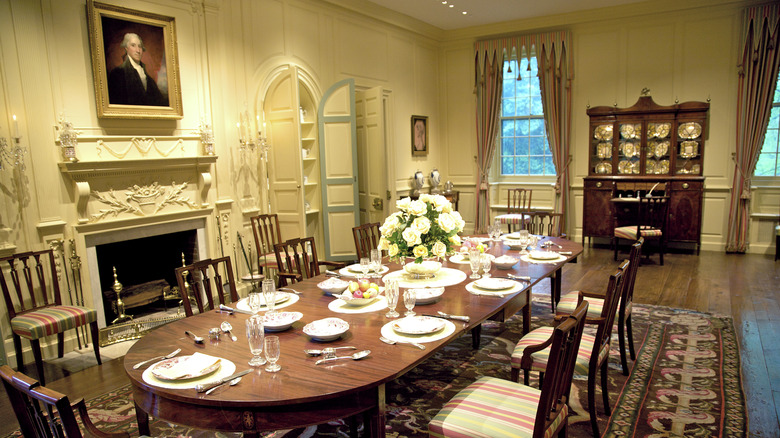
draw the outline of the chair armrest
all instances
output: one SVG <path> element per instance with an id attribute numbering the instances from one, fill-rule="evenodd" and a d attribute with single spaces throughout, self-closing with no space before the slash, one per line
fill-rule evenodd
<path id="1" fill-rule="evenodd" d="M 324 260 L 325 261 L 318 261 L 318 265 L 323 266 L 321 265 L 326 265 L 331 266 L 336 269 L 340 269 L 346 267 L 346 263 L 341 262 L 337 262 Z"/>
<path id="2" fill-rule="evenodd" d="M 92 434 L 101 438 L 129 438 L 131 434 L 123 432 L 104 432 L 97 428 L 91 420 L 88 413 L 84 399 L 82 398 L 71 404 L 71 407 L 77 409 L 80 417 L 85 428 Z"/>
<path id="3" fill-rule="evenodd" d="M 551 345 L 553 338 L 552 333 L 549 338 L 541 343 L 528 346 L 523 350 L 523 355 L 521 359 L 521 368 L 523 369 L 530 370 L 532 366 L 533 362 L 531 355 L 536 352 L 544 349 Z"/>
<path id="4" fill-rule="evenodd" d="M 585 298 L 592 298 L 605 299 L 605 295 L 602 293 L 585 291 L 581 291 L 582 296 Z"/>
<path id="5" fill-rule="evenodd" d="M 294 282 L 299 282 L 303 280 L 302 275 L 293 273 L 278 273 L 278 287 L 288 286 L 288 278 Z"/>
<path id="6" fill-rule="evenodd" d="M 586 316 L 585 323 L 585 324 L 596 325 L 603 325 L 605 322 L 605 318 L 601 317 L 593 318 L 587 318 Z"/>

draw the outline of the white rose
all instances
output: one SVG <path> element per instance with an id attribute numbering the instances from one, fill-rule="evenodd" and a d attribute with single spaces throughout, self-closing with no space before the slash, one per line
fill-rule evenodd
<path id="1" fill-rule="evenodd" d="M 388 250 L 389 248 L 389 241 L 383 236 L 381 237 L 380 237 L 378 245 L 378 250 L 382 251 L 383 250 Z"/>
<path id="2" fill-rule="evenodd" d="M 427 204 L 419 200 L 416 200 L 411 202 L 409 207 L 408 212 L 409 213 L 416 216 L 420 216 L 424 215 L 427 211 Z"/>
<path id="3" fill-rule="evenodd" d="M 397 255 L 399 251 L 398 245 L 396 244 L 390 244 L 388 250 L 388 255 L 389 257 L 393 257 Z"/>
<path id="4" fill-rule="evenodd" d="M 458 232 L 462 231 L 465 225 L 465 221 L 462 218 L 459 212 L 455 211 L 454 211 L 449 214 L 453 217 L 457 224 L 457 228 Z"/>
<path id="5" fill-rule="evenodd" d="M 415 219 L 412 224 L 411 227 L 420 235 L 428 233 L 430 229 L 431 223 L 429 219 L 424 216 L 422 216 Z"/>
<path id="6" fill-rule="evenodd" d="M 450 242 L 451 242 L 455 245 L 462 245 L 462 242 L 460 237 L 457 233 L 449 238 Z"/>
<path id="7" fill-rule="evenodd" d="M 419 234 L 411 227 L 406 229 L 401 233 L 408 246 L 417 245 L 421 243 L 421 239 Z"/>
<path id="8" fill-rule="evenodd" d="M 417 245 L 419 246 L 414 247 L 413 252 L 414 256 L 417 257 L 425 257 L 428 255 L 428 251 L 426 247 L 422 245 Z"/>
<path id="9" fill-rule="evenodd" d="M 397 201 L 396 202 L 396 207 L 400 210 L 405 212 L 408 211 L 411 200 L 408 196 Z"/>
<path id="10" fill-rule="evenodd" d="M 446 233 L 448 233 L 453 230 L 457 228 L 457 222 L 451 213 L 441 213 L 436 220 L 437 223 L 442 230 Z"/>
<path id="11" fill-rule="evenodd" d="M 439 241 L 438 241 L 433 245 L 432 249 L 432 253 L 437 256 L 439 257 L 443 257 L 446 255 L 447 247 L 443 242 Z"/>
<path id="12" fill-rule="evenodd" d="M 380 228 L 381 235 L 388 237 L 393 234 L 399 225 L 398 217 L 395 213 L 386 219 L 384 223 Z"/>
<path id="13" fill-rule="evenodd" d="M 446 197 L 439 195 L 434 195 L 433 198 L 433 204 L 435 209 L 440 212 L 447 212 L 452 210 L 450 201 Z M 447 208 L 449 211 L 445 211 Z"/>
<path id="14" fill-rule="evenodd" d="M 418 200 L 419 200 L 426 203 L 432 203 L 433 195 L 427 194 L 420 194 L 418 198 Z"/>

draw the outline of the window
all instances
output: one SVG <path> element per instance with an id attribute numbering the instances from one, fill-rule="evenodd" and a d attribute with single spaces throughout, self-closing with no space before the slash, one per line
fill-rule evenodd
<path id="1" fill-rule="evenodd" d="M 775 177 L 780 176 L 780 75 L 778 81 L 774 95 L 772 107 L 764 141 L 754 174 L 756 176 L 760 176 Z"/>
<path id="2" fill-rule="evenodd" d="M 533 56 L 530 61 L 523 57 L 519 65 L 516 59 L 504 62 L 504 77 L 501 103 L 500 164 L 501 175 L 532 175 L 537 176 L 556 175 L 556 172 L 546 134 L 539 81 L 537 74 L 537 60 Z M 522 80 L 516 80 L 519 74 Z"/>

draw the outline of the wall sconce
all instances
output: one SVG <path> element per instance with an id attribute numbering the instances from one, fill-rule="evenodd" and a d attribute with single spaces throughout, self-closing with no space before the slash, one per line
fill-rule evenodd
<path id="1" fill-rule="evenodd" d="M 69 122 L 62 116 L 59 117 L 59 126 L 57 127 L 58 135 L 58 139 L 62 152 L 63 160 L 70 162 L 78 162 L 76 155 L 76 147 L 78 143 L 78 138 L 79 132 L 73 128 L 73 124 Z"/>
<path id="2" fill-rule="evenodd" d="M 215 143 L 213 131 L 209 123 L 207 123 L 201 120 L 200 126 L 198 131 L 204 151 L 205 155 L 213 156 L 215 151 L 214 145 Z"/>
<path id="3" fill-rule="evenodd" d="M 0 170 L 4 170 L 4 163 L 8 165 L 17 167 L 22 174 L 26 168 L 24 161 L 24 156 L 26 153 L 26 149 L 21 146 L 21 137 L 19 131 L 18 122 L 15 115 L 13 115 L 14 128 L 13 141 L 16 146 L 9 147 L 7 141 L 4 137 L 0 137 Z"/>
<path id="4" fill-rule="evenodd" d="M 243 154 L 248 150 L 254 152 L 256 147 L 262 160 L 267 160 L 267 153 L 271 146 L 267 141 L 267 137 L 263 136 L 263 131 L 259 129 L 259 116 L 256 117 L 258 127 L 253 125 L 252 118 L 250 118 L 248 112 L 244 111 L 240 116 L 237 125 L 239 133 L 239 149 Z M 265 121 L 262 126 L 265 127 Z"/>

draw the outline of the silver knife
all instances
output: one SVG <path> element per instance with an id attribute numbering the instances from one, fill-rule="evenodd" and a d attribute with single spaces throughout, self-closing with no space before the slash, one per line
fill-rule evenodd
<path id="1" fill-rule="evenodd" d="M 252 315 L 253 313 L 250 311 L 245 310 L 241 309 L 235 309 L 231 307 L 227 306 L 223 304 L 220 304 L 219 309 L 221 311 L 225 311 L 233 313 L 232 312 Z"/>
<path id="2" fill-rule="evenodd" d="M 531 277 L 529 276 L 519 276 L 511 274 L 507 274 L 508 278 L 518 280 L 526 281 L 530 282 L 531 281 Z"/>
<path id="3" fill-rule="evenodd" d="M 252 369 L 248 369 L 243 371 L 242 371 L 214 382 L 204 384 L 200 384 L 196 385 L 197 392 L 201 393 L 206 391 L 210 389 L 224 384 L 238 377 L 244 376 L 252 371 Z"/>
<path id="4" fill-rule="evenodd" d="M 452 315 L 441 311 L 437 311 L 438 315 L 445 318 L 449 319 L 462 321 L 465 322 L 470 322 L 470 317 L 468 316 Z"/>

